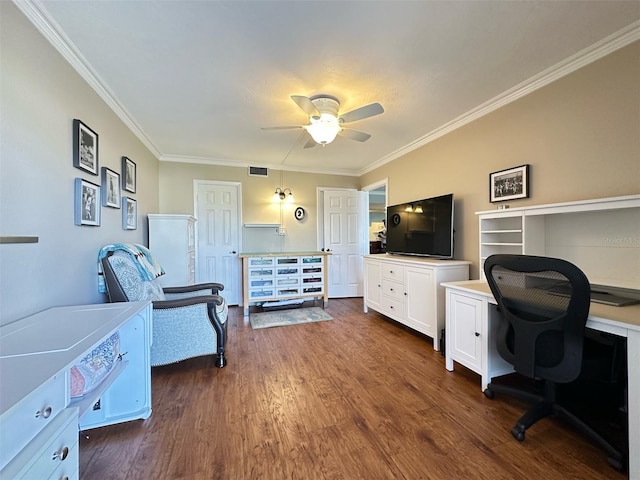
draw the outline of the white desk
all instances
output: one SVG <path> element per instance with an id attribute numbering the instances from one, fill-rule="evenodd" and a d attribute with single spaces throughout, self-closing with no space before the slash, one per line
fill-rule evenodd
<path id="1" fill-rule="evenodd" d="M 493 322 L 489 304 L 497 305 L 486 281 L 479 280 L 468 281 L 441 284 L 446 288 L 446 369 L 452 372 L 454 368 L 454 361 L 462 364 L 481 375 L 482 379 L 481 389 L 484 390 L 493 377 L 512 372 L 513 368 L 498 356 L 495 346 L 495 326 L 498 322 Z M 640 480 L 640 304 L 623 307 L 615 307 L 592 303 L 587 323 L 588 328 L 610 333 L 627 338 L 628 392 L 629 471 L 629 480 Z"/>

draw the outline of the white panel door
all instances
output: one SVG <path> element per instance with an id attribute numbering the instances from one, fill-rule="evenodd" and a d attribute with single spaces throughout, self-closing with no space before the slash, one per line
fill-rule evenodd
<path id="1" fill-rule="evenodd" d="M 215 182 L 195 181 L 196 187 L 196 215 L 197 221 L 196 282 L 218 282 L 224 284 L 224 290 L 222 294 L 229 305 L 238 305 L 240 301 L 240 287 L 241 265 L 238 255 L 240 243 L 239 232 L 240 221 L 239 210 L 240 188 L 238 184 L 223 182 Z"/>
<path id="2" fill-rule="evenodd" d="M 324 248 L 332 254 L 328 256 L 328 294 L 330 298 L 357 297 L 363 295 L 362 238 L 362 218 L 363 192 L 344 190 L 324 190 Z"/>

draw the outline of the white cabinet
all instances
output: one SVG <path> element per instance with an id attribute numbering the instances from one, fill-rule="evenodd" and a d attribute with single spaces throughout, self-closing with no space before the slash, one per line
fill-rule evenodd
<path id="1" fill-rule="evenodd" d="M 151 413 L 151 387 L 150 380 L 151 306 L 148 301 L 53 308 L 0 327 L 0 376 L 2 383 L 0 394 L 0 479 L 78 478 L 78 429 L 92 428 L 137 419 L 148 418 Z M 71 399 L 69 369 L 116 331 L 120 333 L 120 355 L 116 366 L 94 390 L 76 399 Z"/>
<path id="2" fill-rule="evenodd" d="M 439 350 L 439 344 L 445 321 L 444 290 L 439 284 L 443 282 L 468 280 L 470 261 L 443 260 L 415 257 L 396 256 L 381 254 L 364 256 L 365 280 L 365 294 L 364 303 L 365 313 L 369 307 L 433 339 L 434 349 Z"/>
<path id="3" fill-rule="evenodd" d="M 179 286 L 195 284 L 195 219 L 192 215 L 169 214 L 148 214 L 149 228 L 149 248 L 166 272 L 160 279 L 161 286 Z"/>
<path id="4" fill-rule="evenodd" d="M 445 367 L 452 372 L 454 368 L 454 361 L 481 375 L 483 383 L 482 388 L 486 388 L 488 379 L 513 372 L 513 366 L 500 357 L 495 347 L 497 340 L 497 331 L 500 321 L 491 321 L 488 315 L 497 316 L 495 304 L 489 304 L 489 297 L 484 293 L 475 293 L 466 289 L 456 289 L 447 284 L 446 293 L 446 326 Z"/>

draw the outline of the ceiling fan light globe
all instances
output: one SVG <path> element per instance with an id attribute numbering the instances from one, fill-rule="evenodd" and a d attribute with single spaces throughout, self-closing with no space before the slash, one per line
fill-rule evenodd
<path id="1" fill-rule="evenodd" d="M 310 119 L 311 124 L 306 127 L 307 130 L 316 143 L 324 145 L 332 142 L 341 129 L 337 118 L 330 114 L 322 113 L 319 119 L 312 117 Z"/>

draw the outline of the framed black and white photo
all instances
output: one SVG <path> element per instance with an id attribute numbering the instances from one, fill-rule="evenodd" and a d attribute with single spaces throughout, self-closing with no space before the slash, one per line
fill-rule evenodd
<path id="1" fill-rule="evenodd" d="M 101 172 L 102 170 L 102 205 L 106 207 L 116 208 L 120 208 L 121 200 L 120 179 L 120 175 L 107 167 L 102 167 Z"/>
<path id="2" fill-rule="evenodd" d="M 126 191 L 133 193 L 137 192 L 136 191 L 136 164 L 132 160 L 127 157 L 122 157 L 122 188 Z"/>
<path id="3" fill-rule="evenodd" d="M 75 178 L 75 185 L 74 220 L 75 225 L 100 226 L 100 186 L 81 178 Z"/>
<path id="4" fill-rule="evenodd" d="M 529 165 L 527 164 L 505 170 L 495 172 L 490 174 L 490 201 L 492 203 L 529 197 Z"/>
<path id="5" fill-rule="evenodd" d="M 137 204 L 136 200 L 128 197 L 122 197 L 122 228 L 125 230 L 133 230 L 137 229 Z"/>
<path id="6" fill-rule="evenodd" d="M 73 163 L 74 167 L 81 169 L 94 175 L 98 175 L 98 134 L 78 119 L 74 119 L 73 124 Z"/>

